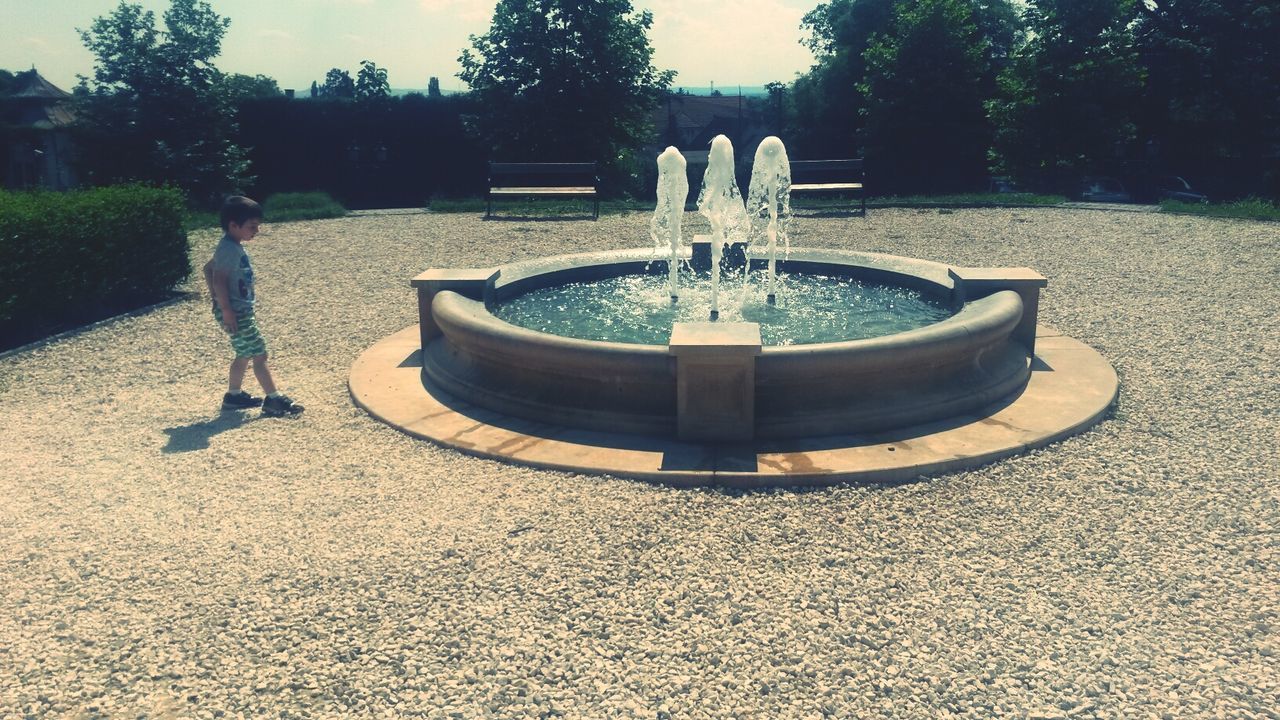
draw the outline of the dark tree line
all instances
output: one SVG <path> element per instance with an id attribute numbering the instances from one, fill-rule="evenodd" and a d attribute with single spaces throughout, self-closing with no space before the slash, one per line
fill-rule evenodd
<path id="1" fill-rule="evenodd" d="M 880 0 L 829 0 L 810 11 L 802 21 L 816 64 L 789 86 L 772 82 L 763 111 L 789 144 L 793 158 L 865 156 L 877 192 L 926 193 L 983 189 L 989 174 L 1010 175 L 1029 188 L 1072 193 L 1081 175 L 1174 172 L 1200 180 L 1216 197 L 1280 192 L 1280 16 L 1271 0 Z M 365 59 L 355 74 L 334 67 L 311 91 L 315 104 L 286 102 L 271 77 L 222 74 L 213 64 L 229 23 L 204 0 L 172 0 L 158 27 L 153 13 L 124 1 L 80 33 L 96 59 L 94 73 L 77 87 L 82 176 L 97 184 L 129 180 L 178 185 L 197 204 L 231 191 L 330 190 L 352 204 L 375 202 L 361 193 L 399 187 L 417 203 L 426 194 L 462 194 L 476 187 L 485 159 L 600 161 L 611 188 L 634 187 L 642 148 L 653 140 L 652 113 L 675 75 L 654 67 L 648 33 L 654 18 L 625 0 L 500 0 L 488 33 L 473 37 L 460 59 L 468 96 L 442 96 L 434 77 L 429 97 L 391 98 L 387 70 Z M 467 181 L 447 180 L 435 161 L 446 150 L 448 161 Z"/>
<path id="2" fill-rule="evenodd" d="M 1280 193 L 1280 15 L 1272 0 L 1029 0 L 1021 12 L 1010 0 L 829 0 L 806 15 L 803 24 L 817 63 L 790 87 L 787 124 L 800 156 L 863 155 L 884 192 L 930 192 L 977 189 L 986 173 L 1009 174 L 1030 188 L 1072 193 L 1081 175 L 1094 173 L 1142 175 L 1173 172 L 1195 176 L 1223 195 Z"/>
<path id="3" fill-rule="evenodd" d="M 473 102 L 465 96 L 429 97 L 414 93 L 369 104 L 326 98 L 301 102 L 280 98 L 261 98 L 243 103 L 239 110 L 239 138 L 249 152 L 257 179 L 252 191 L 263 197 L 279 192 L 321 190 L 329 193 L 348 207 L 421 207 L 432 197 L 473 196 L 483 191 L 484 152 L 463 126 L 463 118 L 474 112 Z"/>

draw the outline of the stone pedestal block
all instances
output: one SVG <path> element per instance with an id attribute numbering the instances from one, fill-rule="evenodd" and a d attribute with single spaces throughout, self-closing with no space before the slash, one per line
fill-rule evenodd
<path id="1" fill-rule="evenodd" d="M 493 268 L 474 268 L 470 269 L 430 269 L 411 279 L 411 286 L 417 288 L 420 324 L 421 346 L 425 352 L 428 342 L 440 335 L 440 330 L 432 318 L 431 305 L 435 295 L 441 291 L 450 290 L 475 300 L 483 300 L 486 289 L 498 277 L 498 271 Z"/>
<path id="2" fill-rule="evenodd" d="M 762 352 L 759 325 L 755 323 L 675 323 L 668 350 L 676 359 L 677 399 L 677 433 L 680 440 L 702 442 L 742 442 L 753 440 L 755 417 L 755 359 Z"/>
<path id="3" fill-rule="evenodd" d="M 949 276 L 954 280 L 953 303 L 957 305 L 982 298 L 1002 290 L 1012 290 L 1021 297 L 1023 308 L 1022 318 L 1011 336 L 1027 348 L 1029 356 L 1034 357 L 1039 296 L 1041 288 L 1047 287 L 1047 279 L 1030 268 L 992 268 L 954 267 L 949 269 Z"/>

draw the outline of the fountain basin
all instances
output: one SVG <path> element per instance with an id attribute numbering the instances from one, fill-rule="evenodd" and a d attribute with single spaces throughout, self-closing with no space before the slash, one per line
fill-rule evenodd
<path id="1" fill-rule="evenodd" d="M 954 316 L 916 330 L 863 340 L 761 348 L 751 356 L 747 398 L 723 397 L 725 408 L 748 406 L 751 439 L 777 439 L 879 432 L 946 419 L 976 411 L 1022 388 L 1030 374 L 1031 347 L 1019 332 L 1026 327 L 1026 287 L 1001 288 L 998 282 L 964 287 L 964 273 L 939 263 L 885 255 L 827 250 L 794 250 L 778 266 L 785 272 L 832 275 L 909 288 L 958 307 Z M 554 257 L 478 271 L 425 274 L 419 278 L 423 376 L 446 393 L 472 405 L 516 418 L 572 428 L 672 437 L 682 428 L 679 360 L 667 346 L 572 339 L 517 327 L 492 316 L 489 306 L 541 287 L 640 273 L 666 274 L 666 263 L 641 250 Z M 706 394 L 716 398 L 738 392 L 710 387 Z M 696 267 L 707 252 L 695 245 L 691 259 Z"/>

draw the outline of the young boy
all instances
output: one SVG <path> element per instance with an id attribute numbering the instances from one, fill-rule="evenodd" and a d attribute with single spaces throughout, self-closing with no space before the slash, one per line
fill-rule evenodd
<path id="1" fill-rule="evenodd" d="M 202 269 L 213 300 L 213 315 L 229 335 L 235 357 L 230 366 L 228 392 L 223 396 L 223 410 L 242 409 L 261 406 L 263 415 L 275 417 L 300 414 L 304 408 L 279 392 L 267 362 L 266 346 L 254 319 L 255 292 L 253 271 L 247 254 L 241 245 L 257 236 L 263 216 L 262 207 L 256 202 L 244 196 L 232 196 L 225 201 L 220 211 L 220 221 L 224 233 L 211 259 Z M 255 376 L 268 396 L 264 399 L 252 396 L 241 388 L 247 367 L 252 362 Z"/>

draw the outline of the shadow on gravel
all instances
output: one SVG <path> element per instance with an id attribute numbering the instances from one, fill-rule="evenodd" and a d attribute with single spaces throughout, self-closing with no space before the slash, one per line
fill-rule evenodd
<path id="1" fill-rule="evenodd" d="M 226 411 L 215 418 L 196 422 L 189 425 L 165 428 L 164 432 L 169 436 L 169 442 L 161 451 L 170 454 L 203 450 L 209 447 L 211 438 L 218 434 L 240 427 L 252 419 L 242 412 Z"/>

